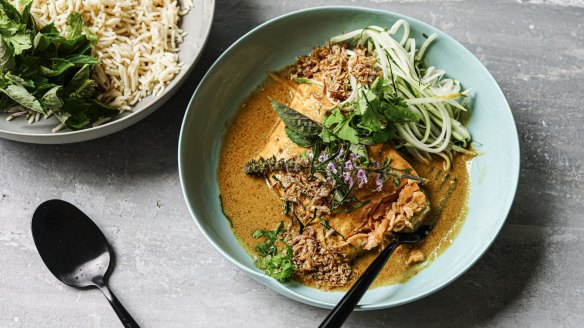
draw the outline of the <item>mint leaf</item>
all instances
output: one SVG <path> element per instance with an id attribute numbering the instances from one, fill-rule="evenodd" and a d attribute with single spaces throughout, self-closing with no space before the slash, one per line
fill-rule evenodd
<path id="1" fill-rule="evenodd" d="M 16 8 L 6 0 L 0 0 L 0 9 L 6 16 L 8 18 L 12 21 L 18 22 L 22 22 L 22 18 L 20 14 Z"/>
<path id="2" fill-rule="evenodd" d="M 12 45 L 14 50 L 14 54 L 16 55 L 20 55 L 23 51 L 30 49 L 32 46 L 31 38 L 29 34 L 25 34 L 23 33 L 21 34 L 17 34 L 9 37 L 5 37 L 7 41 L 9 41 Z"/>
<path id="3" fill-rule="evenodd" d="M 0 36 L 0 71 L 9 71 L 13 69 L 15 65 L 14 51 L 7 45 L 2 36 Z"/>
<path id="4" fill-rule="evenodd" d="M 70 68 L 74 67 L 75 65 L 66 59 L 56 58 L 52 60 L 52 64 L 50 68 L 42 66 L 40 68 L 40 73 L 44 76 L 49 77 L 53 77 L 58 76 L 63 74 Z"/>
<path id="5" fill-rule="evenodd" d="M 76 66 L 80 67 L 86 64 L 91 65 L 96 65 L 100 63 L 97 59 L 92 56 L 86 55 L 74 55 L 66 57 L 67 60 Z"/>
<path id="6" fill-rule="evenodd" d="M 57 86 L 52 88 L 44 94 L 40 101 L 43 106 L 48 110 L 55 111 L 59 110 L 63 105 L 63 101 L 59 98 L 58 93 L 61 88 L 61 86 Z"/>

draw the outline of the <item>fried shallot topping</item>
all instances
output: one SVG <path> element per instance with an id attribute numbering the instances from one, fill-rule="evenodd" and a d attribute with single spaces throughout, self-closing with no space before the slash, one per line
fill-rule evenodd
<path id="1" fill-rule="evenodd" d="M 294 237 L 291 241 L 293 252 L 293 259 L 297 272 L 313 274 L 312 275 L 317 285 L 325 283 L 330 286 L 339 287 L 346 285 L 350 280 L 352 273 L 351 267 L 344 258 L 327 248 L 316 238 L 316 233 L 313 227 L 308 226 L 303 234 Z"/>
<path id="2" fill-rule="evenodd" d="M 376 61 L 374 57 L 368 56 L 365 48 L 358 46 L 353 50 L 355 55 L 350 57 L 347 53 L 346 45 L 341 46 L 337 44 L 331 45 L 326 44 L 324 47 L 315 47 L 309 55 L 298 57 L 296 64 L 290 70 L 290 74 L 292 78 L 296 77 L 322 80 L 327 94 L 331 98 L 340 101 L 347 99 L 351 93 L 350 75 L 353 75 L 359 84 L 369 84 L 378 76 L 378 72 L 375 68 Z"/>

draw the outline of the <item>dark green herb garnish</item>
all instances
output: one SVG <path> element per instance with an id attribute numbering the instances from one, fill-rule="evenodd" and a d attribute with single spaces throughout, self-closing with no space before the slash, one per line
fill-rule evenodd
<path id="1" fill-rule="evenodd" d="M 284 223 L 280 222 L 276 229 L 272 230 L 257 230 L 251 235 L 255 238 L 265 238 L 265 240 L 257 245 L 255 249 L 259 257 L 255 259 L 254 263 L 258 268 L 263 270 L 268 275 L 281 282 L 287 281 L 294 272 L 295 268 L 293 261 L 292 262 L 293 252 L 291 246 L 284 241 L 280 239 Z M 281 243 L 281 247 L 277 246 Z"/>
<path id="2" fill-rule="evenodd" d="M 226 214 L 223 203 L 221 195 L 219 195 L 219 199 L 221 210 L 221 211 L 224 216 L 228 221 L 231 227 L 233 227 L 233 223 L 230 217 Z"/>
<path id="3" fill-rule="evenodd" d="M 115 116 L 118 111 L 97 101 L 98 85 L 91 77 L 95 66 L 100 62 L 91 55 L 91 46 L 97 42 L 97 37 L 86 28 L 79 13 L 71 13 L 67 19 L 67 29 L 63 37 L 52 23 L 39 29 L 30 12 L 32 0 L 21 1 L 25 9 L 20 14 L 8 1 L 0 0 L 0 111 L 11 111 L 12 117 L 21 116 L 28 117 L 39 114 L 47 115 L 51 112 L 67 127 L 73 130 L 79 130 L 100 119 Z"/>
<path id="4" fill-rule="evenodd" d="M 320 217 L 321 225 L 328 231 L 332 231 L 340 236 L 343 240 L 347 240 L 346 239 L 341 233 L 337 231 L 331 226 L 330 225 L 327 220 L 322 217 Z"/>

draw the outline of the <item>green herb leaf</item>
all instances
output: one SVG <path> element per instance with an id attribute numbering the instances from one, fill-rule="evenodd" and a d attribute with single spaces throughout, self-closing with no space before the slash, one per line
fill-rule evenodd
<path id="1" fill-rule="evenodd" d="M 61 88 L 61 86 L 57 86 L 52 88 L 44 94 L 40 101 L 43 106 L 48 110 L 55 111 L 59 110 L 63 105 L 63 101 L 59 98 L 58 93 Z"/>
<path id="2" fill-rule="evenodd" d="M 40 63 L 41 61 L 39 57 L 35 56 L 26 56 L 21 59 L 19 70 L 20 72 L 20 76 L 27 78 L 31 78 L 36 77 L 40 74 Z"/>
<path id="3" fill-rule="evenodd" d="M 13 69 L 15 65 L 15 61 L 14 52 L 11 47 L 8 46 L 6 42 L 2 36 L 0 36 L 0 71 L 9 71 Z"/>
<path id="4" fill-rule="evenodd" d="M 63 74 L 70 68 L 74 67 L 75 65 L 69 61 L 65 59 L 60 58 L 56 58 L 52 60 L 52 64 L 50 68 L 42 66 L 40 68 L 40 73 L 44 76 L 49 77 L 53 77 L 58 76 Z"/>
<path id="5" fill-rule="evenodd" d="M 33 1 L 31 0 L 20 0 L 20 5 L 24 7 L 23 11 L 21 15 L 22 16 L 21 21 L 25 25 L 28 30 L 36 31 L 37 28 L 36 23 L 30 12 L 32 5 Z"/>
<path id="6" fill-rule="evenodd" d="M 100 63 L 97 59 L 92 56 L 86 55 L 71 55 L 73 56 L 68 56 L 66 59 L 73 64 L 80 67 L 86 64 L 91 65 L 96 65 Z"/>
<path id="7" fill-rule="evenodd" d="M 31 38 L 29 34 L 21 33 L 22 34 L 17 34 L 9 37 L 5 37 L 7 41 L 9 41 L 13 47 L 15 55 L 19 55 L 24 51 L 31 48 L 32 46 Z"/>
<path id="8" fill-rule="evenodd" d="M 275 255 L 271 255 L 264 257 L 257 258 L 254 263 L 257 267 L 261 269 L 268 275 L 280 282 L 286 282 L 293 274 L 295 270 L 295 266 L 292 259 L 293 253 L 291 246 L 286 244 L 285 248 L 279 253 Z"/>
<path id="9" fill-rule="evenodd" d="M 22 106 L 35 112 L 46 114 L 46 113 L 37 99 L 21 85 L 10 85 L 5 88 L 0 90 L 14 101 Z"/>
<path id="10" fill-rule="evenodd" d="M 81 14 L 75 12 L 71 12 L 67 18 L 67 26 L 65 32 L 67 38 L 72 39 L 77 37 L 80 36 L 83 30 L 84 24 Z"/>
<path id="11" fill-rule="evenodd" d="M 269 98 L 271 102 L 273 108 L 277 114 L 284 123 L 287 128 L 291 130 L 300 135 L 307 137 L 316 137 L 322 130 L 322 125 L 312 120 L 306 116 L 271 98 Z"/>
<path id="12" fill-rule="evenodd" d="M 261 256 L 266 256 L 270 255 L 272 256 L 276 255 L 277 251 L 277 245 L 278 237 L 281 232 L 283 228 L 283 222 L 280 222 L 277 228 L 273 230 L 256 230 L 251 236 L 255 238 L 265 237 L 266 239 L 265 241 L 257 245 L 255 249 L 257 253 Z"/>
<path id="13" fill-rule="evenodd" d="M 314 142 L 315 138 L 306 136 L 298 133 L 290 128 L 286 127 L 285 130 L 286 134 L 291 141 L 298 145 L 302 147 L 310 147 Z"/>
<path id="14" fill-rule="evenodd" d="M 2 11 L 6 16 L 6 17 L 12 21 L 22 23 L 22 18 L 20 14 L 16 8 L 6 0 L 0 0 L 0 8 Z"/>

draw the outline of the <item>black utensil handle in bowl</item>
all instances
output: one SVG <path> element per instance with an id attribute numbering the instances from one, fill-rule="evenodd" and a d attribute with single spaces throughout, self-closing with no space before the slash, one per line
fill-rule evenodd
<path id="1" fill-rule="evenodd" d="M 394 251 L 400 243 L 398 241 L 394 241 L 385 248 L 369 266 L 357 281 L 339 302 L 320 325 L 319 328 L 336 328 L 341 327 L 366 292 L 386 263 Z"/>
<path id="2" fill-rule="evenodd" d="M 118 316 L 122 323 L 124 327 L 129 328 L 140 328 L 140 327 L 111 291 L 105 284 L 101 284 L 103 285 L 98 285 L 98 287 L 102 292 L 109 302 L 115 312 Z"/>

